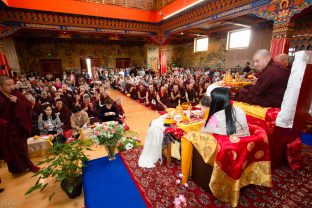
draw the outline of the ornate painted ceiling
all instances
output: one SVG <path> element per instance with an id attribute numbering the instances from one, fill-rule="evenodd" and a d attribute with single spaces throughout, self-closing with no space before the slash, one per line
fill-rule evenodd
<path id="1" fill-rule="evenodd" d="M 29 0 L 25 1 L 11 0 L 0 0 L 3 4 L 0 7 L 0 24 L 3 31 L 9 31 L 4 34 L 0 34 L 0 38 L 15 33 L 16 36 L 29 36 L 49 38 L 50 37 L 66 39 L 70 38 L 79 39 L 96 38 L 102 40 L 128 41 L 141 39 L 144 41 L 148 41 L 152 40 L 158 44 L 163 44 L 169 40 L 173 41 L 178 40 L 192 38 L 199 35 L 207 35 L 225 32 L 225 31 L 262 24 L 266 20 L 250 15 L 258 6 L 269 4 L 272 0 L 262 0 L 258 1 L 244 0 L 204 0 L 195 6 L 184 11 L 164 21 L 162 17 L 172 12 L 177 11 L 183 5 L 198 1 L 199 0 L 145 0 L 71 0 Z M 101 8 L 105 11 L 110 8 L 117 9 L 111 11 L 117 18 L 108 18 L 110 13 L 101 12 Z M 146 21 L 134 21 L 142 18 Z M 89 11 L 93 15 L 87 15 Z M 76 8 L 68 7 L 75 5 Z M 84 9 L 80 8 L 84 5 Z"/>

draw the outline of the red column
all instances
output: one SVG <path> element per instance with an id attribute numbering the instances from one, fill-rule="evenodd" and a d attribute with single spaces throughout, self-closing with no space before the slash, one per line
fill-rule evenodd
<path id="1" fill-rule="evenodd" d="M 3 54 L 4 63 L 6 67 L 6 75 L 12 77 L 12 73 L 10 68 L 5 54 Z"/>
<path id="2" fill-rule="evenodd" d="M 0 52 L 0 68 L 4 63 L 3 54 Z M 4 75 L 5 73 L 5 71 L 1 69 L 0 70 L 0 75 Z"/>
<path id="3" fill-rule="evenodd" d="M 271 50 L 272 57 L 274 57 L 279 54 L 284 53 L 288 54 L 289 49 L 290 45 L 291 36 L 293 31 L 294 25 L 292 22 L 288 22 L 284 23 L 274 23 L 274 27 L 273 28 L 271 45 L 270 52 Z"/>
<path id="4" fill-rule="evenodd" d="M 161 46 L 159 50 L 159 54 L 160 66 L 160 75 L 167 73 L 167 59 L 166 46 Z"/>

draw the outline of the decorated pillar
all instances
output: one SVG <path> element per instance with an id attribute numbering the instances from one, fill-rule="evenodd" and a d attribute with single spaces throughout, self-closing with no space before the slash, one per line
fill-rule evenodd
<path id="1" fill-rule="evenodd" d="M 289 49 L 293 31 L 294 27 L 294 23 L 292 22 L 287 22 L 283 23 L 275 23 L 273 27 L 272 38 L 271 42 L 271 46 L 270 51 L 272 55 L 272 57 L 274 57 L 279 54 L 284 53 L 288 54 Z"/>
<path id="2" fill-rule="evenodd" d="M 294 27 L 294 23 L 292 20 L 293 16 L 301 12 L 305 9 L 312 5 L 312 0 L 282 0 L 280 1 L 272 1 L 272 3 L 258 8 L 254 10 L 254 14 L 262 18 L 274 21 L 272 36 L 271 46 L 270 50 L 273 57 L 281 53 L 285 53 L 288 54 L 291 39 Z"/>
<path id="3" fill-rule="evenodd" d="M 164 44 L 164 46 L 160 46 L 159 52 L 160 68 L 159 70 L 160 74 L 161 75 L 167 73 L 167 48 Z"/>
<path id="4" fill-rule="evenodd" d="M 159 35 L 155 36 L 150 36 L 151 40 L 157 44 L 159 48 L 159 56 L 158 71 L 160 75 L 167 73 L 167 49 L 166 45 L 168 40 L 168 36 L 164 35 Z"/>

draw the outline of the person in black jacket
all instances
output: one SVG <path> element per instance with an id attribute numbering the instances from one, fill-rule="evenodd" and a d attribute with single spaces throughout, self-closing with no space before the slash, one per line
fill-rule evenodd
<path id="1" fill-rule="evenodd" d="M 122 123 L 122 122 L 118 113 L 117 109 L 115 105 L 113 105 L 113 101 L 110 97 L 109 99 L 106 99 L 103 106 L 101 107 L 99 115 L 99 119 L 103 122 L 112 121 L 118 121 L 121 125 Z"/>

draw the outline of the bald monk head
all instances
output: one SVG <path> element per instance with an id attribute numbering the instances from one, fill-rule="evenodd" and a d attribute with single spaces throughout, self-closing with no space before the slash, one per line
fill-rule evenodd
<path id="1" fill-rule="evenodd" d="M 289 57 L 288 55 L 283 53 L 284 54 L 279 54 L 277 55 L 273 58 L 274 62 L 275 62 L 285 67 L 286 68 L 288 67 L 289 63 Z"/>
<path id="2" fill-rule="evenodd" d="M 270 52 L 269 51 L 265 49 L 260 49 L 262 50 L 259 50 L 255 53 L 253 57 L 254 65 L 256 69 L 256 70 L 261 72 L 268 64 L 270 61 L 272 57 Z"/>

